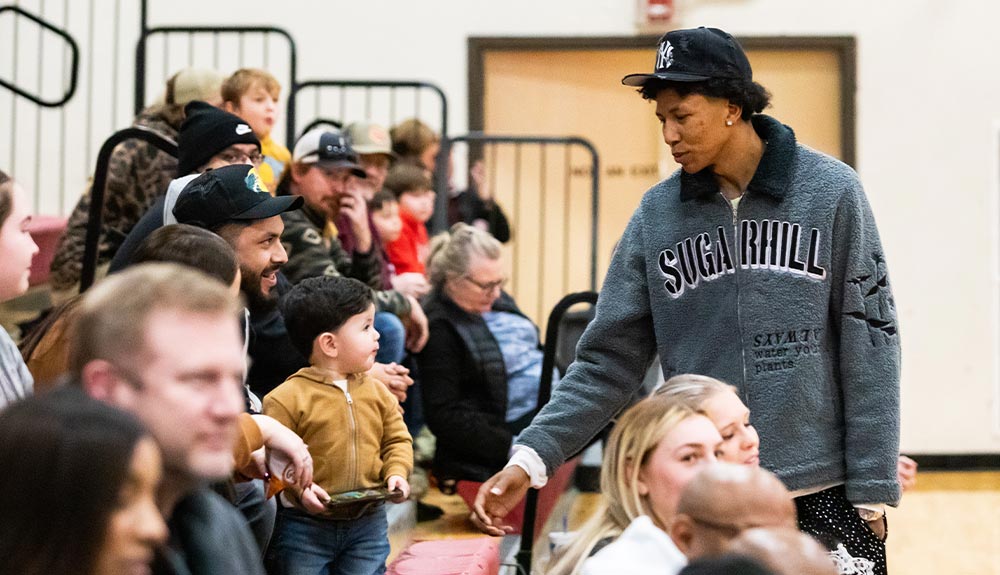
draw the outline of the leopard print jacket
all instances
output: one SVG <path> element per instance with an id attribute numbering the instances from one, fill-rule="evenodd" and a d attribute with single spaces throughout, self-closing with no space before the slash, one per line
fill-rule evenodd
<path id="1" fill-rule="evenodd" d="M 141 140 L 129 140 L 117 145 L 110 159 L 99 248 L 98 265 L 108 263 L 121 245 L 126 236 L 157 198 L 165 193 L 170 181 L 177 176 L 177 159 Z M 89 189 L 80 199 L 69 219 L 65 233 L 61 238 L 51 265 L 51 285 L 54 290 L 68 290 L 79 284 L 90 203 Z M 165 137 L 177 141 L 178 127 L 170 124 L 161 116 L 146 110 L 138 115 L 133 125 L 150 129 Z"/>

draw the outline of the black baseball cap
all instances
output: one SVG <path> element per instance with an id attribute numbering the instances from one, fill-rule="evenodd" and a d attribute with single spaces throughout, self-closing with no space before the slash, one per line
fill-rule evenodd
<path id="1" fill-rule="evenodd" d="M 207 229 L 213 229 L 226 222 L 266 219 L 301 207 L 304 198 L 296 195 L 273 197 L 267 191 L 253 167 L 245 164 L 237 164 L 207 171 L 187 184 L 180 194 L 173 211 L 178 223 L 190 224 Z"/>
<path id="2" fill-rule="evenodd" d="M 358 155 L 354 150 L 350 140 L 337 129 L 320 127 L 303 134 L 296 143 L 292 155 L 292 162 L 298 164 L 317 164 L 325 166 L 350 169 L 352 174 L 360 178 L 366 178 L 367 176 L 363 168 L 358 163 Z"/>
<path id="3" fill-rule="evenodd" d="M 676 30 L 664 34 L 658 43 L 654 70 L 652 74 L 629 74 L 622 79 L 622 85 L 641 87 L 648 81 L 656 79 L 678 82 L 694 82 L 712 79 L 736 79 L 752 81 L 752 69 L 744 51 L 737 41 L 725 31 L 714 28 L 699 27 L 700 28 Z"/>

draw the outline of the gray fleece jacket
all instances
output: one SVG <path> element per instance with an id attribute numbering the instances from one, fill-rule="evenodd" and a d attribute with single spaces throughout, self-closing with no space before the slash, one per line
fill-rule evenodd
<path id="1" fill-rule="evenodd" d="M 577 347 L 577 358 L 551 399 L 518 441 L 536 450 L 550 471 L 582 447 L 629 403 L 654 355 L 658 352 L 665 377 L 687 372 L 710 375 L 737 386 L 761 438 L 761 464 L 779 475 L 791 491 L 844 482 L 848 499 L 854 503 L 896 503 L 899 497 L 896 470 L 899 428 L 899 344 L 895 311 L 876 225 L 856 173 L 843 163 L 796 143 L 792 130 L 767 116 L 757 115 L 751 121 L 767 147 L 746 193 L 735 209 L 721 194 L 709 170 L 690 175 L 679 171 L 647 192 L 616 249 L 592 322 Z"/>

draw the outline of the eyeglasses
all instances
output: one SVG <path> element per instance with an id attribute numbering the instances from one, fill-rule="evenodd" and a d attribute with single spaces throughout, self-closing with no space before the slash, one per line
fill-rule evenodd
<path id="1" fill-rule="evenodd" d="M 260 166 L 264 160 L 264 156 L 259 152 L 255 151 L 248 154 L 243 152 L 228 150 L 218 153 L 217 157 L 222 161 L 229 165 L 246 164 L 248 161 L 256 167 Z"/>
<path id="2" fill-rule="evenodd" d="M 466 280 L 480 289 L 484 294 L 488 294 L 498 289 L 502 290 L 508 281 L 507 278 L 487 283 L 482 283 L 468 276 L 461 276 Z"/>

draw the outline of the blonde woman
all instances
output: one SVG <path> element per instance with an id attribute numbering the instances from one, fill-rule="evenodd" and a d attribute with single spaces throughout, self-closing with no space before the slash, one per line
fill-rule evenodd
<path id="1" fill-rule="evenodd" d="M 759 438 L 756 430 L 751 422 L 750 411 L 738 395 L 735 387 L 712 377 L 693 374 L 682 374 L 670 378 L 652 393 L 657 396 L 663 396 L 705 414 L 715 425 L 723 440 L 719 453 L 719 460 L 729 463 L 759 466 Z M 801 518 L 799 528 L 823 541 L 831 541 L 835 544 L 852 539 L 852 525 L 857 522 L 852 510 L 838 501 L 822 498 L 823 494 L 806 490 L 794 493 Z M 901 454 L 897 462 L 897 472 L 898 480 L 904 489 L 912 488 L 916 481 L 917 463 Z M 814 520 L 812 510 L 817 507 L 824 508 L 823 521 Z M 770 449 L 780 449 L 778 445 Z"/>
<path id="2" fill-rule="evenodd" d="M 554 562 L 548 575 L 574 575 L 582 572 L 584 562 L 607 544 L 621 537 L 642 539 L 643 559 L 663 573 L 677 572 L 687 561 L 665 530 L 674 517 L 681 491 L 698 471 L 714 461 L 722 439 L 711 420 L 670 396 L 660 394 L 644 399 L 626 411 L 617 422 L 606 447 L 602 468 L 601 485 L 602 497 L 598 509 Z"/>
<path id="3" fill-rule="evenodd" d="M 693 374 L 682 374 L 670 378 L 655 390 L 653 394 L 665 396 L 694 410 L 705 414 L 715 425 L 723 441 L 718 459 L 727 463 L 753 465 L 759 465 L 759 435 L 750 420 L 750 411 L 738 396 L 735 387 L 712 377 Z"/>

